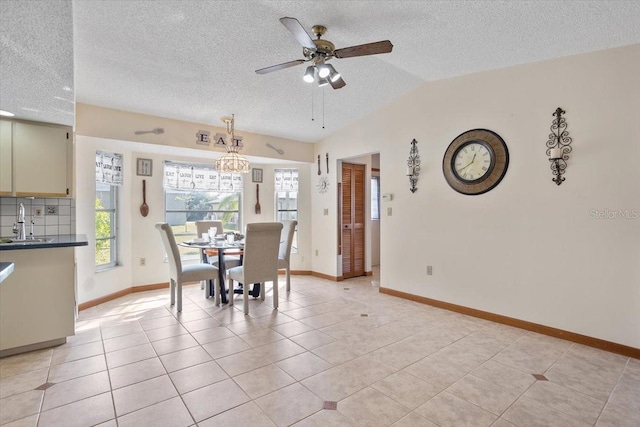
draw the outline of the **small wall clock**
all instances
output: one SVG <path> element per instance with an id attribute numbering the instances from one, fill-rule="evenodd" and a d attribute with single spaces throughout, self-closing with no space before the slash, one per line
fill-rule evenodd
<path id="1" fill-rule="evenodd" d="M 318 179 L 317 188 L 318 188 L 318 192 L 322 194 L 323 193 L 327 192 L 329 187 L 329 181 L 327 176 L 323 176 Z"/>
<path id="2" fill-rule="evenodd" d="M 503 139 L 497 133 L 484 129 L 474 129 L 463 133 L 454 139 L 447 148 L 443 160 L 443 173 L 447 182 L 452 188 L 460 193 L 468 195 L 478 195 L 489 191 L 500 183 L 507 171 L 509 160 L 509 155 L 507 147 Z"/>

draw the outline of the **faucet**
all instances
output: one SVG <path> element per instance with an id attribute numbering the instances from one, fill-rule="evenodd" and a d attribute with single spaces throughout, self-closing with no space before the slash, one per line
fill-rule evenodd
<path id="1" fill-rule="evenodd" d="M 18 231 L 17 240 L 26 240 L 25 216 L 25 208 L 23 204 L 24 203 L 20 203 L 19 207 L 18 222 L 17 220 L 18 226 Z"/>

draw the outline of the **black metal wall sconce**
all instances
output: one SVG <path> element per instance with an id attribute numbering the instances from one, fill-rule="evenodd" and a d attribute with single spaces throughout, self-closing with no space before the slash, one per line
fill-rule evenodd
<path id="1" fill-rule="evenodd" d="M 407 161 L 407 175 L 409 178 L 410 186 L 409 190 L 414 194 L 417 189 L 417 183 L 420 170 L 420 157 L 418 153 L 417 142 L 414 138 L 411 143 L 411 147 L 409 157 Z"/>
<path id="2" fill-rule="evenodd" d="M 551 128 L 552 133 L 549 135 L 549 139 L 546 143 L 547 148 L 546 153 L 551 163 L 550 167 L 554 176 L 552 181 L 559 185 L 565 180 L 564 174 L 567 166 L 568 155 L 572 150 L 571 144 L 573 139 L 568 134 L 566 120 L 562 115 L 566 113 L 562 108 L 558 107 L 553 114 L 556 118 L 553 120 Z"/>

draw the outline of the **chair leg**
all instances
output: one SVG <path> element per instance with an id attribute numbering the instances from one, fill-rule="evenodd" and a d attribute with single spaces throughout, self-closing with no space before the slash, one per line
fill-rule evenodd
<path id="1" fill-rule="evenodd" d="M 243 294 L 244 310 L 244 314 L 248 316 L 249 310 L 249 287 L 246 283 L 244 284 L 243 285 Z"/>
<path id="2" fill-rule="evenodd" d="M 288 265 L 285 270 L 286 278 L 286 292 L 290 292 L 290 268 Z"/>
<path id="3" fill-rule="evenodd" d="M 220 305 L 221 299 L 219 288 L 217 292 L 216 290 L 214 295 L 215 301 L 215 305 L 218 306 Z M 214 287 L 214 289 L 216 289 L 217 283 L 217 279 L 215 279 L 207 282 L 211 287 L 211 283 Z M 207 295 L 207 296 L 210 295 L 210 291 Z"/>
<path id="4" fill-rule="evenodd" d="M 182 285 L 181 281 L 178 281 L 177 284 L 177 312 L 181 312 L 182 310 Z"/>
<path id="5" fill-rule="evenodd" d="M 175 305 L 175 293 L 176 285 L 174 279 L 170 279 L 170 304 L 171 306 Z"/>
<path id="6" fill-rule="evenodd" d="M 279 298 L 278 293 L 278 278 L 277 273 L 274 280 L 273 293 L 273 303 L 274 309 L 278 309 Z"/>
<path id="7" fill-rule="evenodd" d="M 233 306 L 234 304 L 234 295 L 233 291 L 234 287 L 233 281 L 234 280 L 229 277 L 228 278 L 228 287 L 229 291 L 228 298 L 228 304 L 229 306 Z M 221 292 L 216 292 L 219 293 Z"/>

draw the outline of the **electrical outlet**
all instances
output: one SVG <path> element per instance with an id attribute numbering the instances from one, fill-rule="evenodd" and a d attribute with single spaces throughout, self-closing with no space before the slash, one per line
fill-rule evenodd
<path id="1" fill-rule="evenodd" d="M 329 209 L 325 208 L 323 211 L 323 214 L 326 216 L 330 215 L 329 214 Z"/>
<path id="2" fill-rule="evenodd" d="M 318 256 L 319 255 L 319 251 L 317 248 L 315 251 L 315 255 Z"/>
<path id="3" fill-rule="evenodd" d="M 391 207 L 387 207 L 387 216 L 392 216 L 392 209 Z"/>
<path id="4" fill-rule="evenodd" d="M 146 264 L 146 258 L 140 258 L 140 264 L 141 266 L 145 266 Z"/>
<path id="5" fill-rule="evenodd" d="M 427 275 L 431 275 L 433 274 L 433 270 L 431 265 L 427 265 L 426 271 Z"/>

